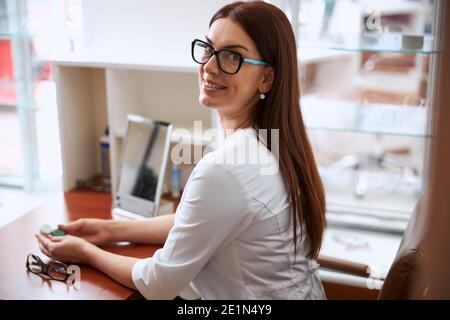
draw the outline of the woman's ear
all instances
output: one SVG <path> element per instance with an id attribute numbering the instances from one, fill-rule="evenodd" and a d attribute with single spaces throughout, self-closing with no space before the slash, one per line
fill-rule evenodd
<path id="1" fill-rule="evenodd" d="M 267 66 L 264 71 L 262 79 L 259 86 L 259 91 L 265 93 L 267 93 L 272 87 L 272 86 L 274 79 L 274 70 L 271 66 Z"/>

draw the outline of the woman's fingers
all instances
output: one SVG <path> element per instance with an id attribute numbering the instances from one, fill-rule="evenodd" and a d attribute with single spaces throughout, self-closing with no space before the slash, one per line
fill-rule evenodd
<path id="1" fill-rule="evenodd" d="M 52 258 L 52 256 L 46 249 L 42 244 L 40 241 L 38 244 L 41 251 L 43 253 L 50 258 Z"/>
<path id="2" fill-rule="evenodd" d="M 49 238 L 51 241 L 56 242 L 60 242 L 66 237 L 64 236 L 56 236 L 50 235 Z"/>
<path id="3" fill-rule="evenodd" d="M 49 247 L 50 243 L 51 245 L 51 241 L 45 237 L 39 234 L 37 234 L 36 237 L 37 237 L 39 246 L 42 252 L 49 257 L 52 257 L 50 248 Z"/>
<path id="4" fill-rule="evenodd" d="M 49 249 L 48 246 L 51 242 L 52 241 L 47 238 L 47 237 L 40 234 L 36 234 L 36 236 L 39 242 L 43 244 L 43 245 L 47 250 Z"/>
<path id="5" fill-rule="evenodd" d="M 67 233 L 70 233 L 79 231 L 82 227 L 84 223 L 84 219 L 80 219 L 75 221 L 64 225 L 65 224 L 60 224 L 59 223 L 58 228 Z"/>
<path id="6" fill-rule="evenodd" d="M 75 221 L 74 223 L 70 223 L 66 225 L 62 224 L 58 224 L 58 228 L 66 233 L 72 232 L 78 228 L 78 225 Z"/>
<path id="7" fill-rule="evenodd" d="M 65 225 L 63 224 L 59 224 L 57 225 L 58 229 L 59 229 L 65 232 L 69 232 L 69 231 L 73 230 L 73 226 L 70 224 Z"/>

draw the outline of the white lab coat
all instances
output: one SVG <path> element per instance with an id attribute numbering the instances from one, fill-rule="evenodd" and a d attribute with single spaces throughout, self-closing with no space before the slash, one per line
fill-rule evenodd
<path id="1" fill-rule="evenodd" d="M 140 260 L 133 266 L 132 279 L 137 288 L 143 296 L 149 299 L 172 299 L 190 284 L 202 299 L 325 299 L 322 285 L 317 273 L 318 264 L 306 257 L 308 245 L 306 239 L 297 246 L 296 260 L 294 265 L 293 238 L 289 198 L 280 172 L 269 174 L 267 168 L 275 165 L 275 157 L 259 142 L 253 129 L 246 128 L 237 131 L 226 138 L 223 146 L 203 157 L 196 166 L 187 183 L 179 206 L 176 212 L 174 226 L 170 232 L 163 248 L 156 251 L 153 257 Z M 244 161 L 237 159 L 250 149 L 251 156 Z M 249 158 L 256 154 L 259 156 L 259 164 Z M 230 154 L 237 155 L 235 161 L 231 161 Z"/>

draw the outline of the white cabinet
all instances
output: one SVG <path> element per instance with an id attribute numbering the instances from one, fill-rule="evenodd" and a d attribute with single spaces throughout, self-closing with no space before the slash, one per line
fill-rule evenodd
<path id="1" fill-rule="evenodd" d="M 176 128 L 183 128 L 186 136 L 182 142 L 202 148 L 204 142 L 202 136 L 195 136 L 190 141 L 188 133 L 194 135 L 194 121 L 202 121 L 203 130 L 211 127 L 212 112 L 198 103 L 199 90 L 197 69 L 194 63 L 186 60 L 175 66 L 155 57 L 146 61 L 126 61 L 109 57 L 78 56 L 69 58 L 55 60 L 62 153 L 64 190 L 75 188 L 77 180 L 86 180 L 100 173 L 100 156 L 99 141 L 107 127 L 109 131 L 112 190 L 115 190 L 120 162 L 122 140 L 125 131 L 127 114 L 134 114 L 171 123 L 175 126 L 173 140 L 180 135 Z M 190 172 L 187 170 L 183 181 Z M 166 178 L 166 189 L 169 182 Z"/>

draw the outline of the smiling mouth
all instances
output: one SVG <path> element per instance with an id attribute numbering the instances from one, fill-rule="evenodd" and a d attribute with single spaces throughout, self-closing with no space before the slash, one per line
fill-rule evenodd
<path id="1" fill-rule="evenodd" d="M 202 83 L 205 88 L 210 89 L 222 90 L 227 88 L 227 87 L 216 83 L 208 80 L 203 80 L 203 82 Z"/>

